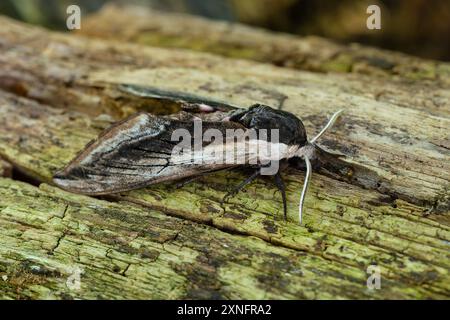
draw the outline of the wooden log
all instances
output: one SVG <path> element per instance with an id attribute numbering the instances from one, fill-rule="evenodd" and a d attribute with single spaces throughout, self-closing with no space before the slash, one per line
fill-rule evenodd
<path id="1" fill-rule="evenodd" d="M 450 84 L 450 65 L 446 63 L 422 59 L 395 52 L 382 50 L 356 44 L 345 46 L 326 39 L 314 36 L 302 37 L 268 31 L 235 23 L 215 21 L 189 15 L 163 12 L 146 8 L 108 4 L 103 9 L 83 20 L 82 34 L 107 39 L 118 39 L 153 46 L 172 48 L 184 48 L 197 51 L 209 52 L 229 57 L 253 60 L 291 68 L 321 72 L 338 72 L 362 74 L 393 79 L 399 77 L 411 80 L 432 80 Z"/>
<path id="2" fill-rule="evenodd" d="M 0 158 L 0 177 L 12 177 L 12 165 L 4 160 Z"/>
<path id="3" fill-rule="evenodd" d="M 53 173 L 62 167 L 90 140 L 113 121 L 138 110 L 169 113 L 178 106 L 140 98 L 120 91 L 117 84 L 130 83 L 192 93 L 245 106 L 259 102 L 293 112 L 302 118 L 310 136 L 319 129 L 332 111 L 345 108 L 345 116 L 322 142 L 331 150 L 344 153 L 349 164 L 358 164 L 365 170 L 355 173 L 356 179 L 339 179 L 315 173 L 306 203 L 306 214 L 302 227 L 296 220 L 299 191 L 303 180 L 303 172 L 287 171 L 288 206 L 288 222 L 282 221 L 281 200 L 270 181 L 259 180 L 223 206 L 220 202 L 227 189 L 245 177 L 240 171 L 214 174 L 181 189 L 165 184 L 107 197 L 108 201 L 74 195 L 43 184 L 40 190 L 26 184 L 2 179 L 0 206 L 2 234 L 5 239 L 0 272 L 10 280 L 0 284 L 5 297 L 143 298 L 233 298 L 440 298 L 449 296 L 449 263 L 448 244 L 450 240 L 449 199 L 449 90 L 439 79 L 423 82 L 357 74 L 320 74 L 181 50 L 156 48 L 49 32 L 0 17 L 3 27 L 0 31 L 0 115 L 0 155 L 38 181 L 49 182 Z M 68 273 L 61 270 L 74 265 L 86 270 L 81 291 L 73 292 L 64 288 Z M 367 266 L 377 264 L 382 270 L 382 289 L 371 291 L 366 288 Z M 168 251 L 155 243 L 165 243 L 159 236 L 177 244 Z M 142 250 L 150 250 L 150 258 L 141 256 Z M 161 261 L 153 256 L 170 255 Z M 34 274 L 32 270 L 45 270 L 44 274 Z M 63 215 L 67 206 L 75 210 Z M 188 230 L 175 237 L 178 229 Z M 230 249 L 220 247 L 224 242 Z"/>
<path id="4" fill-rule="evenodd" d="M 20 182 L 0 178 L 1 238 L 2 238 L 0 272 L 3 279 L 0 283 L 2 298 L 40 298 L 127 299 L 226 298 L 278 299 L 313 298 L 370 298 L 379 296 L 391 298 L 414 297 L 430 293 L 419 285 L 397 284 L 386 278 L 384 293 L 364 290 L 366 274 L 363 269 L 342 264 L 294 250 L 272 245 L 254 237 L 239 236 L 220 231 L 215 228 L 171 217 L 158 211 L 148 210 L 124 203 L 115 203 L 67 193 L 46 185 L 37 188 Z M 79 283 L 69 281 L 75 272 L 79 272 Z"/>

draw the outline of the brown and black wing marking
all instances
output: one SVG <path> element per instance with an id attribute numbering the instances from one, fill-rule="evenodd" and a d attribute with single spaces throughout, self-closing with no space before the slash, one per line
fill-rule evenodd
<path id="1" fill-rule="evenodd" d="M 221 121 L 240 108 L 225 103 L 211 100 L 190 94 L 181 92 L 164 90 L 152 87 L 129 84 L 120 84 L 119 89 L 129 94 L 145 98 L 170 101 L 181 104 L 181 112 L 161 117 L 157 117 L 147 113 L 139 113 L 119 122 L 102 132 L 97 139 L 92 141 L 62 170 L 56 173 L 53 180 L 61 188 L 78 193 L 95 195 L 115 193 L 143 187 L 147 185 L 164 181 L 175 180 L 186 178 L 205 172 L 219 170 L 223 166 L 203 166 L 188 164 L 170 164 L 173 147 L 178 143 L 171 140 L 171 136 L 174 131 L 181 128 L 192 131 L 193 120 L 198 118 L 205 121 L 221 123 L 214 124 L 218 129 L 235 128 L 236 124 Z M 203 128 L 208 128 L 207 124 L 203 123 Z"/>
<path id="2" fill-rule="evenodd" d="M 73 159 L 66 168 L 55 174 L 53 181 L 60 187 L 69 191 L 83 194 L 96 195 L 115 193 L 144 187 L 151 184 L 191 177 L 203 173 L 232 167 L 237 165 L 230 164 L 198 161 L 197 155 L 187 152 L 179 156 L 173 152 L 179 141 L 173 141 L 172 135 L 178 128 L 189 134 L 191 141 L 186 141 L 194 147 L 194 121 L 184 121 L 159 117 L 146 113 L 138 113 L 125 120 L 118 123 L 107 129 L 95 140 L 89 143 L 84 150 Z M 229 122 L 202 122 L 202 131 L 213 128 L 224 134 L 227 129 L 233 129 L 244 128 L 240 124 Z M 213 141 L 209 143 L 203 143 L 203 147 L 218 145 L 222 142 Z"/>

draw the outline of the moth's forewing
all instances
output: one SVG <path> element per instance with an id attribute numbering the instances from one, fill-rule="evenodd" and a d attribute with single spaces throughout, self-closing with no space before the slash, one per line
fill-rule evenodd
<path id="1" fill-rule="evenodd" d="M 106 194 L 120 192 L 143 187 L 150 184 L 189 177 L 204 172 L 213 171 L 234 166 L 238 164 L 205 162 L 197 158 L 188 156 L 182 157 L 178 156 L 174 158 L 174 147 L 179 145 L 179 140 L 173 141 L 172 134 L 177 130 L 183 130 L 191 136 L 193 146 L 194 132 L 194 121 L 183 121 L 155 116 L 145 113 L 139 113 L 105 130 L 96 140 L 92 141 L 71 161 L 67 167 L 55 174 L 53 180 L 55 184 L 62 188 L 73 192 L 85 194 Z M 239 124 L 228 122 L 202 122 L 202 132 L 210 128 L 218 130 L 225 136 L 226 129 L 243 128 Z"/>

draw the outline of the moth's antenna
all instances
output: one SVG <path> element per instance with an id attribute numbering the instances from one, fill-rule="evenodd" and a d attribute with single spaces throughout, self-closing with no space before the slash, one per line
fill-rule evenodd
<path id="1" fill-rule="evenodd" d="M 302 224 L 302 219 L 304 202 L 310 179 L 312 173 L 312 169 L 309 157 L 309 155 L 305 152 L 303 156 L 306 166 L 306 173 L 302 191 L 299 204 L 299 223 Z M 340 110 L 333 114 L 333 115 L 323 129 L 313 138 L 308 142 L 308 146 L 312 146 L 315 142 L 318 139 L 332 126 L 343 110 Z"/>
<path id="2" fill-rule="evenodd" d="M 304 159 L 306 164 L 306 173 L 302 191 L 301 194 L 299 205 L 299 222 L 301 225 L 302 221 L 303 207 L 306 194 L 308 187 L 309 182 L 311 175 L 312 170 L 310 161 L 308 157 L 309 156 L 304 155 Z"/>
<path id="3" fill-rule="evenodd" d="M 333 114 L 333 115 L 323 129 L 313 138 L 309 141 L 312 144 L 324 134 L 334 123 L 339 116 L 343 111 L 342 109 Z"/>

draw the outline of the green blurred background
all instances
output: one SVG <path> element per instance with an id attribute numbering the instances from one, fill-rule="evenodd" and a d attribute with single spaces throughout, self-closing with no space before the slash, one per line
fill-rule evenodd
<path id="1" fill-rule="evenodd" d="M 317 35 L 332 39 L 342 43 L 357 42 L 383 48 L 401 51 L 426 58 L 450 61 L 450 0 L 301 0 L 125 0 L 0 0 L 0 13 L 31 23 L 42 25 L 54 29 L 65 30 L 66 7 L 71 4 L 79 4 L 83 15 L 98 10 L 107 2 L 148 6 L 158 9 L 168 11 L 184 12 L 221 20 L 236 21 L 273 30 L 302 35 Z M 367 30 L 365 22 L 368 16 L 366 9 L 369 4 L 380 5 L 382 14 L 382 30 Z"/>

